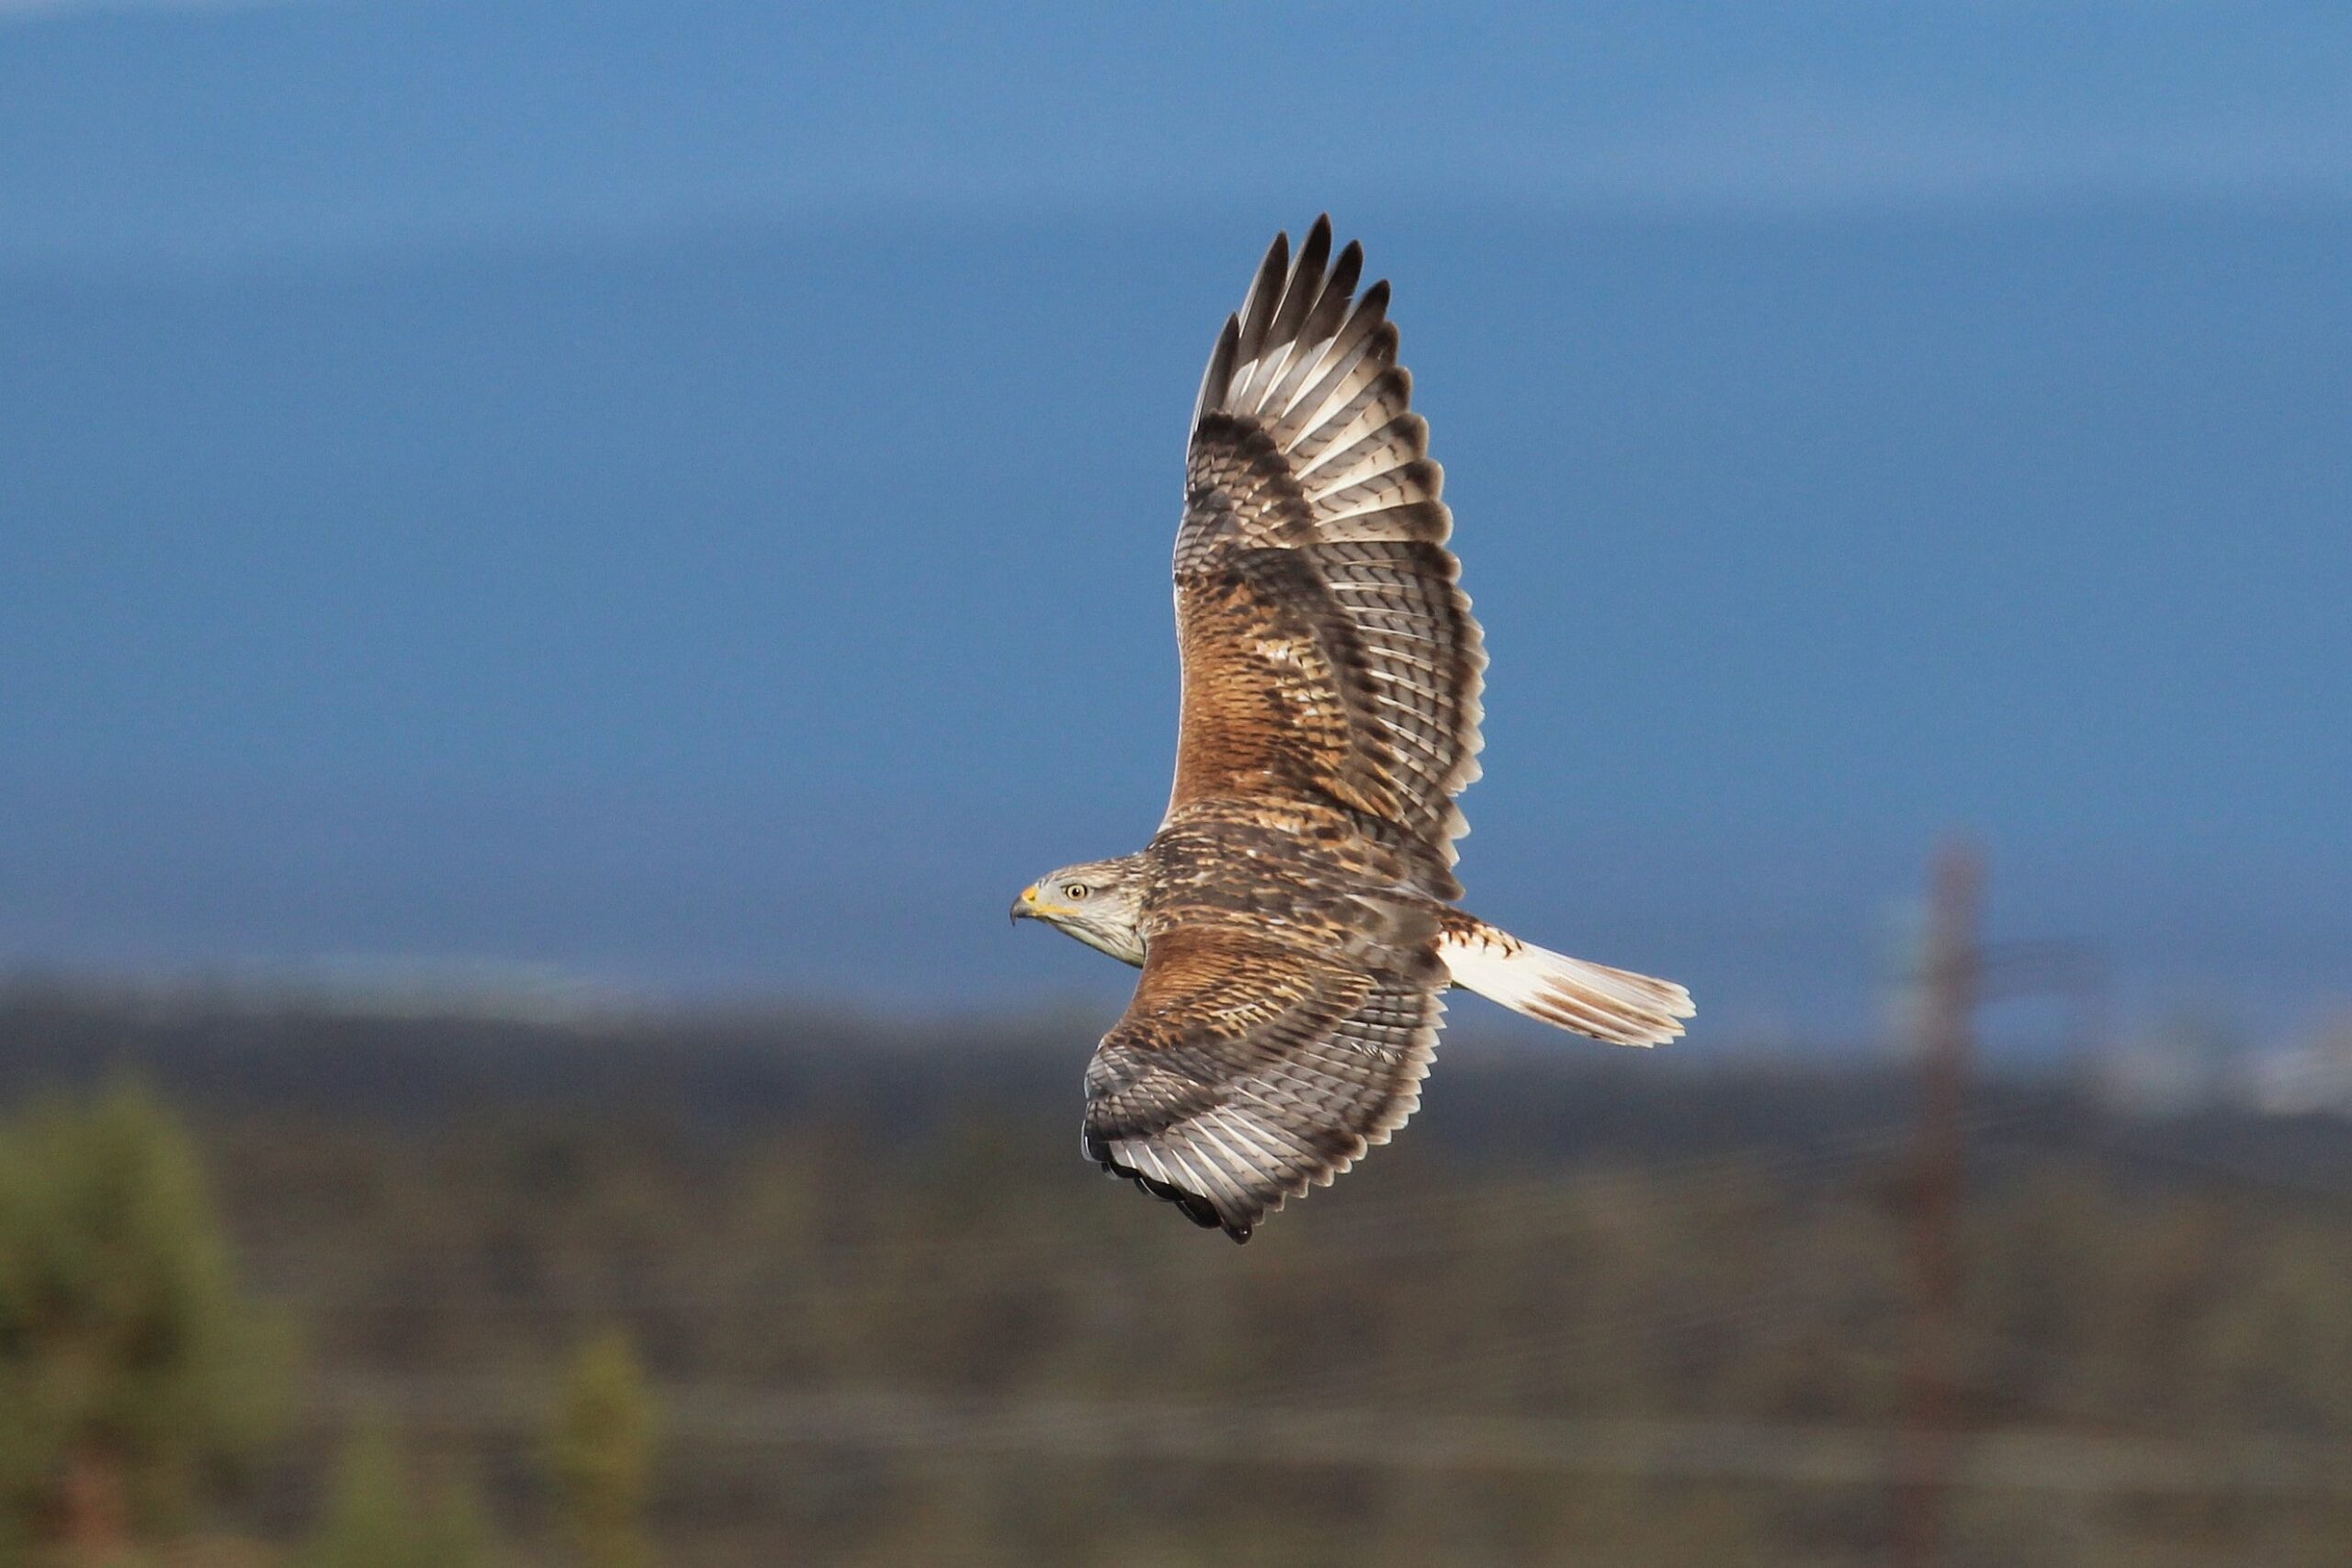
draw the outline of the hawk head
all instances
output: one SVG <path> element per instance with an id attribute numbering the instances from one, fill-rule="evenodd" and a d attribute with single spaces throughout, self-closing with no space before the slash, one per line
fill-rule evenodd
<path id="1" fill-rule="evenodd" d="M 1138 855 L 1080 863 L 1059 869 L 1024 888 L 1011 907 L 1013 919 L 1037 919 L 1128 964 L 1141 966 L 1145 948 L 1139 930 L 1143 886 L 1142 856 Z"/>

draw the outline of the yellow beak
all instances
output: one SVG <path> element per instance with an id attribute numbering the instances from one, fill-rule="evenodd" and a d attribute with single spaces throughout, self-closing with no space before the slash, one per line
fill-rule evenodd
<path id="1" fill-rule="evenodd" d="M 1037 886 L 1034 884 L 1023 888 L 1012 907 L 1011 913 L 1014 919 L 1023 918 L 1044 919 L 1073 912 L 1069 906 L 1051 903 L 1040 898 Z"/>

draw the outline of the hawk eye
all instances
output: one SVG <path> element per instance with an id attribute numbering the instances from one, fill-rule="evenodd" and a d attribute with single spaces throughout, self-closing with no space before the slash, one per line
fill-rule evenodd
<path id="1" fill-rule="evenodd" d="M 1090 890 L 1086 884 L 1074 882 L 1065 886 L 1063 890 L 1067 898 L 1075 901 L 1082 900 L 1088 897 Z"/>

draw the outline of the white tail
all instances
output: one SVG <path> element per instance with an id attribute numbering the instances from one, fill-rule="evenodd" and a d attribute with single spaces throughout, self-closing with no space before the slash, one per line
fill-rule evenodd
<path id="1" fill-rule="evenodd" d="M 1646 1046 L 1666 1043 L 1684 1033 L 1680 1021 L 1695 1016 L 1695 1008 L 1686 988 L 1670 982 L 1572 958 L 1530 944 L 1480 920 L 1446 931 L 1439 951 L 1455 984 L 1530 1017 L 1607 1043 Z"/>

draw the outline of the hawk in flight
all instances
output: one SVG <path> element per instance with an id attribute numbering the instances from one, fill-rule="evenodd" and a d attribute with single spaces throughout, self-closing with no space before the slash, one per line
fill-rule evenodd
<path id="1" fill-rule="evenodd" d="M 1363 256 L 1356 243 L 1332 256 L 1329 219 L 1318 220 L 1294 258 L 1279 235 L 1212 353 L 1194 411 L 1173 571 L 1182 678 L 1175 782 L 1163 824 L 1142 852 L 1059 869 L 1021 892 L 1012 914 L 1045 921 L 1142 971 L 1132 1002 L 1089 1062 L 1083 1148 L 1102 1168 L 1243 1242 L 1265 1212 L 1332 1179 L 1408 1121 L 1433 1055 L 1447 987 L 1458 985 L 1541 1021 L 1609 1043 L 1647 1046 L 1675 1038 L 1695 1010 L 1681 986 L 1564 956 L 1523 942 L 1459 908 L 1453 840 L 1467 829 L 1454 797 L 1479 774 L 1483 648 L 1447 539 L 1452 526 L 1423 418 L 1413 412 L 1385 280 L 1357 293 Z"/>

